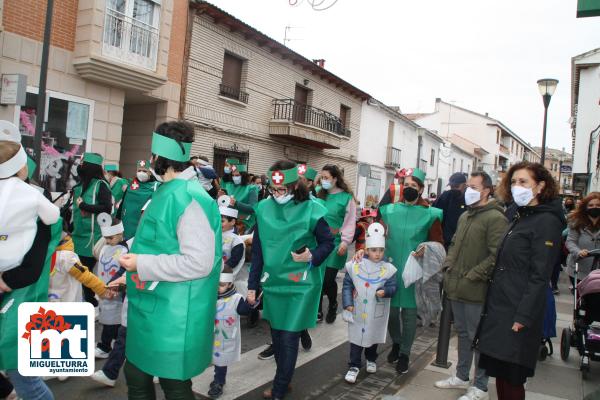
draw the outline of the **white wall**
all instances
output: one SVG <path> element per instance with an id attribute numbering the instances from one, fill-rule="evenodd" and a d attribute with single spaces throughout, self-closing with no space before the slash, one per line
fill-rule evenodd
<path id="1" fill-rule="evenodd" d="M 576 136 L 574 157 L 573 164 L 573 173 L 586 173 L 588 164 L 588 155 L 590 132 L 600 124 L 600 108 L 598 104 L 598 99 L 600 91 L 600 65 L 593 68 L 582 69 L 580 73 L 580 79 L 577 117 L 575 131 Z M 598 172 L 593 170 L 596 163 L 599 139 L 596 133 L 593 147 L 591 163 L 592 169 L 592 178 L 590 191 L 597 191 L 600 187 L 598 176 Z"/>

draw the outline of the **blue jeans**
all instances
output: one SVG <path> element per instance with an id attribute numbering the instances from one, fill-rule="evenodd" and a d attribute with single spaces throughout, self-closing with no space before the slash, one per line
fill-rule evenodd
<path id="1" fill-rule="evenodd" d="M 214 366 L 214 381 L 220 384 L 225 385 L 226 382 L 227 366 Z"/>
<path id="2" fill-rule="evenodd" d="M 276 365 L 277 365 L 276 372 L 273 382 L 272 394 L 274 398 L 283 398 L 288 390 L 288 386 L 292 379 L 296 364 L 297 359 L 300 335 L 301 332 L 293 332 L 281 330 L 271 329 L 272 343 Z"/>
<path id="3" fill-rule="evenodd" d="M 125 352 L 126 336 L 127 328 L 124 326 L 119 326 L 118 333 L 111 352 L 105 364 L 102 369 L 105 375 L 110 379 L 116 380 L 118 378 L 119 372 L 123 365 L 125 361 Z"/>
<path id="4" fill-rule="evenodd" d="M 6 372 L 19 397 L 28 400 L 54 400 L 54 397 L 51 391 L 40 377 L 26 377 L 19 374 L 17 370 L 7 370 Z"/>
<path id="5" fill-rule="evenodd" d="M 353 343 L 350 343 L 350 359 L 349 366 L 350 368 L 354 367 L 360 369 L 362 364 L 361 357 L 364 349 L 366 359 L 371 362 L 375 362 L 377 358 L 377 349 L 378 345 L 374 344 L 367 348 L 357 345 Z"/>

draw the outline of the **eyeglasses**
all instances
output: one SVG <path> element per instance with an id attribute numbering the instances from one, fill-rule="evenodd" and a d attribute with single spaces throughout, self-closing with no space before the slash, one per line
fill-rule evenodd
<path id="1" fill-rule="evenodd" d="M 269 188 L 269 193 L 274 196 L 276 194 L 280 195 L 281 196 L 285 195 L 288 193 L 288 189 L 285 187 L 281 188 L 277 188 L 279 189 L 272 188 Z"/>

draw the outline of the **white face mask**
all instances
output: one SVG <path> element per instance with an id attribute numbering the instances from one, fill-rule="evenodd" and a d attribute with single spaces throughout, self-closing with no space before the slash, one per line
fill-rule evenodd
<path id="1" fill-rule="evenodd" d="M 142 182 L 146 182 L 148 181 L 150 177 L 148 173 L 147 172 L 139 171 L 136 174 L 138 181 Z"/>
<path id="2" fill-rule="evenodd" d="M 513 186 L 511 189 L 511 193 L 514 201 L 517 205 L 521 207 L 526 206 L 532 201 L 534 197 L 533 192 L 531 188 L 527 188 L 520 186 Z"/>
<path id="3" fill-rule="evenodd" d="M 240 176 L 233 176 L 232 179 L 234 184 L 239 185 L 241 183 L 242 179 L 242 177 Z"/>
<path id="4" fill-rule="evenodd" d="M 481 193 L 469 187 L 468 187 L 465 192 L 465 204 L 468 206 L 472 205 L 476 203 L 481 200 Z"/>
<path id="5" fill-rule="evenodd" d="M 332 185 L 332 182 L 329 180 L 321 180 L 321 185 L 323 189 L 327 190 L 331 189 Z"/>
<path id="6" fill-rule="evenodd" d="M 157 181 L 162 183 L 163 182 L 165 181 L 157 174 L 153 168 L 150 168 L 150 171 Z"/>
<path id="7" fill-rule="evenodd" d="M 230 174 L 231 172 L 231 168 L 229 167 L 224 167 L 224 173 L 226 174 Z"/>
<path id="8" fill-rule="evenodd" d="M 287 203 L 291 200 L 293 199 L 294 195 L 292 194 L 285 194 L 287 195 L 277 197 L 273 197 L 275 201 L 279 204 L 283 205 Z"/>

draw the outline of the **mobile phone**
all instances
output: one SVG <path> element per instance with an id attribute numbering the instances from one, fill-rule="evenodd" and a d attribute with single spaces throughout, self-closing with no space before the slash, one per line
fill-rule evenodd
<path id="1" fill-rule="evenodd" d="M 296 250 L 295 251 L 296 254 L 301 254 L 305 252 L 307 248 L 307 246 L 305 245 L 300 248 Z"/>

